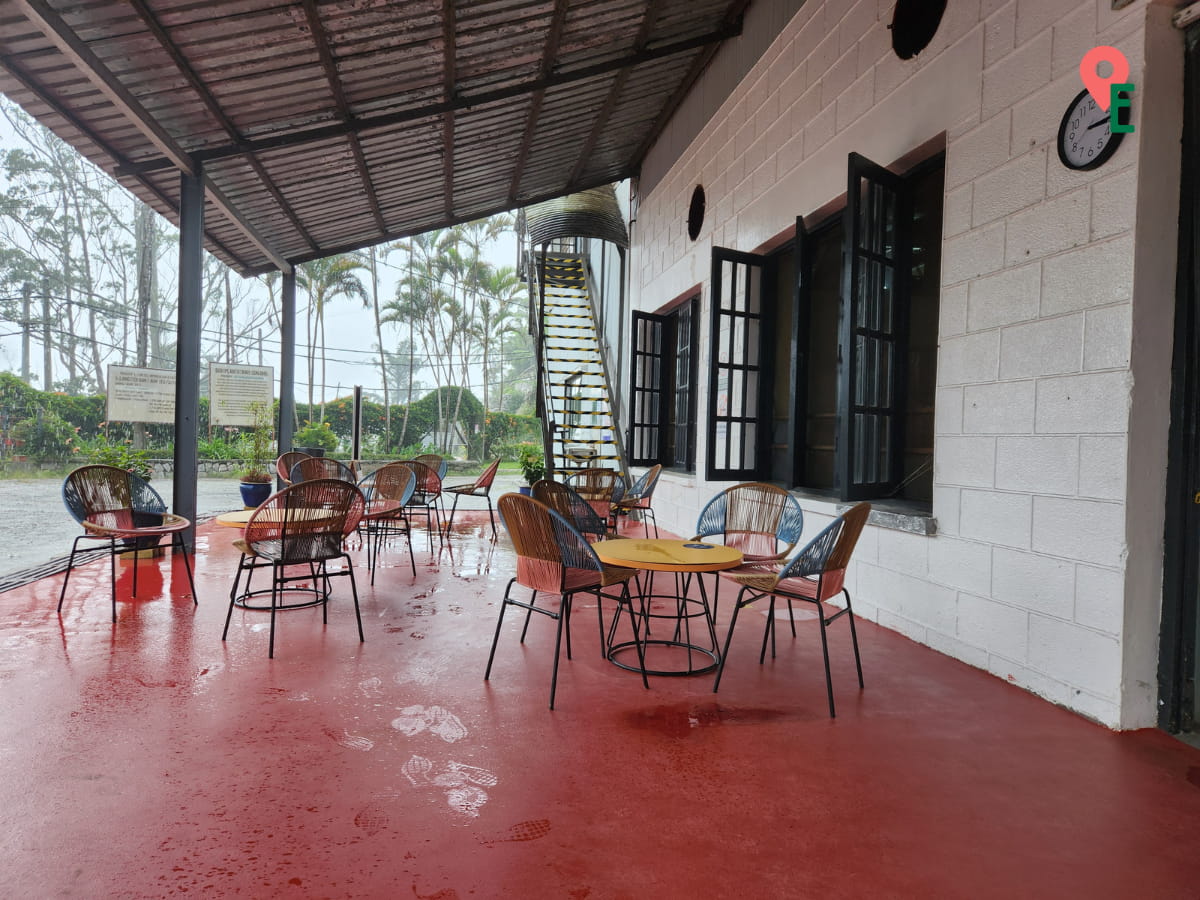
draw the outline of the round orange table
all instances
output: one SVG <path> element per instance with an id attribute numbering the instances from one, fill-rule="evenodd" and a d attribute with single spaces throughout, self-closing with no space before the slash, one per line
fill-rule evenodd
<path id="1" fill-rule="evenodd" d="M 656 595 L 652 593 L 652 579 L 641 595 L 642 640 L 643 654 L 651 647 L 682 649 L 686 656 L 686 665 L 669 668 L 645 668 L 648 675 L 691 675 L 709 672 L 716 668 L 720 658 L 713 614 L 700 573 L 715 572 L 736 567 L 743 562 L 742 552 L 724 545 L 665 539 L 616 539 L 598 542 L 591 545 L 600 560 L 609 565 L 655 572 L 670 572 L 676 574 L 676 591 L 674 595 Z M 616 655 L 636 646 L 636 640 L 609 645 L 608 657 L 614 664 L 631 671 L 641 671 L 641 667 L 623 663 Z M 648 638 L 652 619 L 674 620 L 672 638 Z M 691 618 L 703 618 L 709 642 L 707 647 L 693 642 L 690 629 Z M 656 597 L 673 601 L 674 612 L 651 613 L 651 602 Z M 687 598 L 687 592 L 692 575 L 697 575 L 700 599 Z M 699 667 L 693 659 L 697 653 L 705 659 Z"/>

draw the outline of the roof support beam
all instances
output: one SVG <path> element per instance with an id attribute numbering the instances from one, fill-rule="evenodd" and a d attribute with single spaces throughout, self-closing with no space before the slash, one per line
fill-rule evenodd
<path id="1" fill-rule="evenodd" d="M 509 187 L 508 201 L 511 206 L 516 204 L 522 175 L 530 152 L 545 93 L 544 88 L 533 91 L 524 131 L 515 164 L 513 177 Z M 556 0 L 543 51 L 542 59 L 539 69 L 539 77 L 546 78 L 552 74 L 554 61 L 557 54 L 568 5 L 567 0 Z"/>
<path id="2" fill-rule="evenodd" d="M 14 4 L 64 55 L 175 167 L 191 176 L 199 177 L 200 169 L 192 158 L 165 130 L 78 36 L 44 0 L 12 0 Z"/>
<path id="3" fill-rule="evenodd" d="M 567 181 L 567 191 L 572 192 L 598 141 L 605 128 L 630 72 L 630 68 L 623 68 L 616 74 L 604 103 L 598 113 L 589 134 L 582 147 L 577 161 Z M 635 54 L 643 51 L 658 12 L 659 0 L 652 0 L 645 5 L 642 19 L 632 47 Z"/>
<path id="4" fill-rule="evenodd" d="M 454 0 L 443 0 L 442 18 L 443 22 L 443 98 L 447 108 L 443 115 L 443 186 L 445 215 L 451 219 L 454 214 L 454 164 L 455 110 L 453 104 L 456 93 L 456 24 Z"/>
<path id="5" fill-rule="evenodd" d="M 231 140 L 240 140 L 242 136 L 185 56 L 181 53 L 169 34 L 146 4 L 146 0 L 130 0 L 131 4 L 146 27 L 155 37 L 205 106 L 209 113 Z M 267 188 L 282 211 L 311 249 L 316 249 L 317 245 L 260 161 L 251 156 L 248 161 L 263 185 Z M 270 258 L 275 251 L 263 249 Z M 252 236 L 252 241 L 259 245 L 259 238 Z"/>
<path id="6" fill-rule="evenodd" d="M 325 28 L 316 5 L 316 0 L 304 0 L 303 4 L 310 32 L 333 97 L 341 121 L 349 122 L 352 117 Z M 371 178 L 358 133 L 351 133 L 349 140 L 356 168 L 378 229 L 381 235 L 388 231 L 374 184 Z M 251 160 L 257 163 L 257 159 L 251 155 Z"/>
<path id="7" fill-rule="evenodd" d="M 633 54 L 565 72 L 555 72 L 499 89 L 470 95 L 457 95 L 452 99 L 386 114 L 261 138 L 241 141 L 235 144 L 198 151 L 195 159 L 206 162 L 249 153 L 257 153 L 323 141 L 369 130 L 385 128 L 442 115 L 448 111 L 456 111 L 505 100 L 605 75 L 619 70 L 702 48 L 710 48 L 713 52 L 720 43 L 741 34 L 741 18 L 736 16 L 732 22 L 714 31 L 688 39 L 658 46 Z M 135 165 L 129 170 L 122 170 L 121 174 L 133 174 L 163 168 L 171 164 L 165 160 L 152 160 Z"/>

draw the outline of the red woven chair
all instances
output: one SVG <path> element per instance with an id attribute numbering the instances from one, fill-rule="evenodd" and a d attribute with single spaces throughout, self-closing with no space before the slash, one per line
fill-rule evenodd
<path id="1" fill-rule="evenodd" d="M 363 495 L 355 485 L 338 479 L 316 479 L 295 484 L 272 495 L 251 515 L 241 539 L 233 543 L 242 553 L 230 596 L 230 605 L 221 640 L 226 639 L 234 607 L 239 601 L 247 608 L 270 608 L 269 657 L 273 658 L 276 613 L 280 609 L 322 605 L 323 624 L 327 624 L 327 614 L 331 577 L 349 575 L 360 641 L 364 638 L 352 563 L 344 547 L 344 538 L 357 527 L 365 507 Z M 268 566 L 272 569 L 269 607 L 250 607 L 249 598 L 267 591 L 250 592 L 250 579 L 255 568 Z M 300 588 L 313 598 L 302 603 L 284 604 L 281 598 L 291 583 L 313 582 L 313 588 Z M 343 570 L 331 572 L 327 565 L 335 559 L 344 559 L 346 564 Z M 238 590 L 243 571 L 247 576 L 245 592 L 239 595 Z M 303 566 L 304 574 L 294 574 L 297 566 Z"/>
<path id="2" fill-rule="evenodd" d="M 497 532 L 492 504 L 490 500 L 490 491 L 496 476 L 500 462 L 499 458 L 490 464 L 473 483 L 444 487 L 442 492 L 453 494 L 454 498 L 451 512 L 446 525 L 447 532 L 451 529 L 458 501 L 462 497 L 480 497 L 486 500 L 493 533 L 493 539 L 497 538 Z"/>
<path id="3" fill-rule="evenodd" d="M 306 457 L 297 462 L 291 469 L 291 483 L 295 484 L 304 481 L 319 479 L 334 479 L 346 481 L 352 484 L 356 483 L 357 479 L 352 468 L 339 460 L 329 457 Z"/>
<path id="4" fill-rule="evenodd" d="M 630 614 L 644 686 L 648 688 L 643 651 L 628 585 L 637 570 L 606 566 L 598 558 L 585 538 L 563 517 L 542 503 L 521 494 L 504 494 L 498 502 L 501 519 L 512 540 L 517 556 L 517 572 L 506 588 L 484 678 L 489 679 L 505 613 L 510 605 L 525 609 L 527 614 L 521 638 L 523 644 L 532 613 L 546 616 L 558 622 L 549 706 L 553 710 L 562 640 L 565 630 L 567 659 L 571 658 L 569 619 L 573 597 L 576 593 L 587 592 L 596 595 L 602 645 L 606 637 L 600 604 L 601 588 L 621 584 L 618 613 L 625 608 Z M 562 599 L 556 608 L 536 606 L 538 592 L 557 595 Z M 532 593 L 528 601 L 514 600 L 511 595 L 514 584 L 529 588 Z"/>
<path id="5" fill-rule="evenodd" d="M 834 520 L 781 568 L 769 561 L 759 561 L 721 572 L 720 576 L 741 585 L 712 691 L 717 692 L 728 655 L 730 643 L 740 609 L 768 595 L 770 602 L 760 655 L 760 664 L 764 661 L 768 636 L 771 641 L 772 656 L 775 657 L 775 597 L 787 599 L 790 617 L 793 600 L 811 603 L 817 606 L 830 717 L 835 715 L 826 629 L 828 625 L 844 615 L 848 618 L 860 690 L 864 686 L 861 662 L 850 595 L 844 584 L 846 569 L 872 506 L 866 502 L 858 504 Z M 826 616 L 825 604 L 840 594 L 845 595 L 845 606 Z"/>
<path id="6" fill-rule="evenodd" d="M 292 484 L 291 475 L 292 470 L 297 463 L 304 459 L 310 458 L 310 455 L 301 451 L 294 450 L 285 452 L 278 457 L 276 463 L 276 472 L 281 481 L 286 485 Z"/>
<path id="7" fill-rule="evenodd" d="M 85 533 L 74 539 L 58 605 L 60 613 L 80 540 L 107 541 L 110 559 L 112 620 L 116 622 L 116 556 L 124 552 L 158 548 L 163 537 L 169 537 L 173 551 L 178 550 L 183 558 L 194 603 L 198 602 L 191 568 L 183 535 L 192 523 L 184 517 L 167 513 L 164 501 L 144 479 L 124 469 L 106 465 L 89 465 L 74 470 L 65 479 L 62 490 L 63 500 L 70 514 L 83 526 Z M 138 564 L 134 559 L 132 596 L 137 596 Z"/>

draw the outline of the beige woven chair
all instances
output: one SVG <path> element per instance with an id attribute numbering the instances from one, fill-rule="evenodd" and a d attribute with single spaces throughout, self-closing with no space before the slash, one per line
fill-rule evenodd
<path id="1" fill-rule="evenodd" d="M 770 602 L 760 655 L 760 664 L 764 661 L 768 637 L 771 641 L 772 656 L 775 657 L 775 597 L 787 599 L 790 618 L 793 600 L 811 603 L 817 606 L 830 717 L 836 716 L 832 687 L 826 629 L 829 624 L 845 615 L 849 622 L 860 689 L 864 687 L 861 663 L 850 593 L 844 586 L 845 574 L 854 549 L 871 510 L 871 504 L 863 502 L 858 504 L 837 518 L 817 535 L 782 568 L 765 559 L 719 573 L 722 577 L 741 585 L 712 690 L 718 690 L 740 609 L 768 595 Z M 825 604 L 839 594 L 845 595 L 845 606 L 826 616 Z M 795 636 L 794 618 L 791 630 Z"/>
<path id="2" fill-rule="evenodd" d="M 310 458 L 310 455 L 301 451 L 294 450 L 285 452 L 278 457 L 276 463 L 276 472 L 281 481 L 286 485 L 292 484 L 291 473 L 295 465 L 303 459 Z"/>

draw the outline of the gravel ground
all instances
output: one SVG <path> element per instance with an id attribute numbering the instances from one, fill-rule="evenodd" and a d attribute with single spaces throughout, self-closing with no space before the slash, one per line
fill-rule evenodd
<path id="1" fill-rule="evenodd" d="M 0 479 L 0 575 L 40 565 L 70 552 L 71 543 L 81 530 L 64 508 L 61 497 L 62 478 L 32 478 L 28 479 Z M 200 519 L 242 507 L 236 478 L 202 477 L 198 481 L 197 512 Z M 522 482 L 517 474 L 501 473 L 492 489 L 493 500 Z M 153 484 L 170 508 L 173 486 L 171 479 L 155 478 Z M 447 485 L 469 482 L 473 476 L 447 476 Z M 464 509 L 479 507 L 480 501 L 467 500 L 461 504 Z"/>

